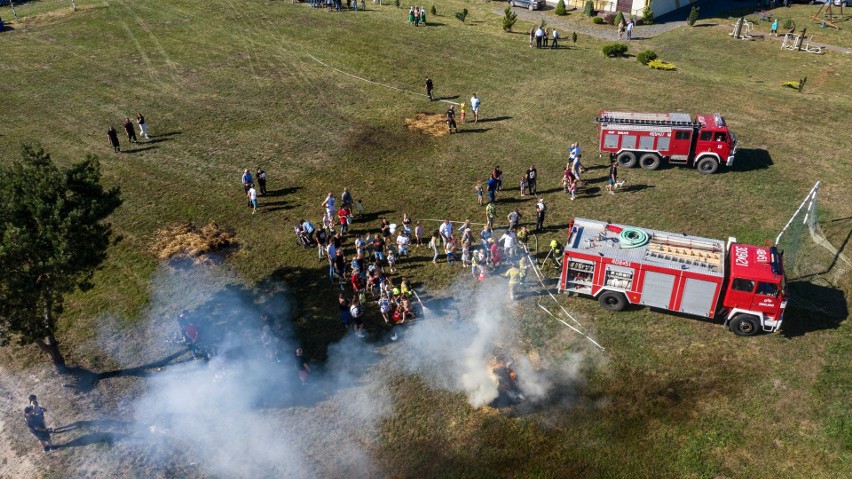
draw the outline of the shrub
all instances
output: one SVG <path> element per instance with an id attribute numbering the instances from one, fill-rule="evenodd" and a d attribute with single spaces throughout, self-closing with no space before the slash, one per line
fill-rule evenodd
<path id="1" fill-rule="evenodd" d="M 619 10 L 614 19 L 613 24 L 617 26 L 618 25 L 623 22 L 626 24 L 626 22 L 624 22 L 624 16 L 622 12 L 620 11 Z"/>
<path id="2" fill-rule="evenodd" d="M 627 52 L 628 48 L 627 44 L 617 43 L 612 43 L 604 46 L 602 50 L 606 57 L 621 57 Z"/>
<path id="3" fill-rule="evenodd" d="M 511 6 L 507 6 L 504 12 L 504 15 L 502 23 L 503 25 L 503 30 L 507 32 L 511 32 L 513 27 L 517 20 L 517 14 L 513 12 Z"/>
<path id="4" fill-rule="evenodd" d="M 595 24 L 603 24 L 606 22 L 600 17 L 593 17 L 592 22 Z"/>
<path id="5" fill-rule="evenodd" d="M 545 19 L 542 19 L 539 25 L 539 28 L 543 30 L 547 25 L 547 23 Z"/>
<path id="6" fill-rule="evenodd" d="M 461 12 L 457 12 L 455 13 L 455 17 L 464 23 L 466 18 L 468 14 L 468 11 L 465 7 Z"/>
<path id="7" fill-rule="evenodd" d="M 648 65 L 650 68 L 655 69 L 667 71 L 672 71 L 676 70 L 676 67 L 673 63 L 665 62 L 659 59 L 656 59 L 649 62 Z"/>
<path id="8" fill-rule="evenodd" d="M 578 37 L 576 31 L 575 31 L 573 32 L 572 33 L 572 43 L 576 46 L 577 41 Z"/>
<path id="9" fill-rule="evenodd" d="M 587 0 L 584 7 L 584 15 L 589 17 L 593 17 L 595 15 L 594 4 L 592 0 Z"/>
<path id="10" fill-rule="evenodd" d="M 782 26 L 784 30 L 790 30 L 795 28 L 795 24 L 792 19 L 787 18 L 784 22 Z"/>
<path id="11" fill-rule="evenodd" d="M 431 15 L 436 16 L 437 16 L 437 11 L 435 5 L 432 5 L 431 8 L 430 13 L 431 11 Z"/>
<path id="12" fill-rule="evenodd" d="M 555 14 L 559 16 L 564 16 L 568 14 L 566 10 L 565 4 L 564 0 L 559 0 L 555 10 Z"/>
<path id="13" fill-rule="evenodd" d="M 699 7 L 695 6 L 694 5 L 691 9 L 687 19 L 687 23 L 689 26 L 693 26 L 696 22 L 698 18 L 699 14 Z"/>
<path id="14" fill-rule="evenodd" d="M 649 50 L 645 50 L 637 54 L 637 60 L 644 65 L 648 65 L 653 60 L 657 59 L 657 54 L 653 51 Z"/>
<path id="15" fill-rule="evenodd" d="M 646 6 L 643 10 L 642 15 L 642 23 L 645 25 L 650 25 L 654 23 L 655 17 L 653 12 L 652 7 L 653 0 L 649 0 Z"/>
<path id="16" fill-rule="evenodd" d="M 401 7 L 400 6 L 400 0 L 395 0 L 394 3 L 397 8 Z"/>

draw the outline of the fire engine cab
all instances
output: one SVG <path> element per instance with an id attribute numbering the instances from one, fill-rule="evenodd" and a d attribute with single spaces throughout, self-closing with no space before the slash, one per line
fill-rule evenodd
<path id="1" fill-rule="evenodd" d="M 735 238 L 729 238 L 727 244 L 723 241 L 579 218 L 570 222 L 559 286 L 560 292 L 588 295 L 598 299 L 602 307 L 610 311 L 620 311 L 628 304 L 637 304 L 705 318 L 719 318 L 738 336 L 751 336 L 761 331 L 774 332 L 780 329 L 787 300 L 782 258 L 775 247 L 761 247 L 737 243 Z"/>
<path id="2" fill-rule="evenodd" d="M 609 153 L 612 160 L 618 161 L 619 165 L 626 168 L 632 168 L 638 165 L 647 170 L 657 170 L 664 160 L 671 164 L 696 167 L 702 174 L 711 174 L 716 172 L 721 164 L 732 167 L 737 147 L 737 136 L 729 130 L 723 117 L 718 114 L 710 115 L 696 115 L 695 121 L 688 113 L 641 113 L 602 111 L 595 120 L 600 126 L 599 137 L 600 151 Z"/>

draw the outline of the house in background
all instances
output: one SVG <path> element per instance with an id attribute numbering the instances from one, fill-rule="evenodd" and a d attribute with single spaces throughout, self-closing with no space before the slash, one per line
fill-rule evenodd
<path id="1" fill-rule="evenodd" d="M 649 0 L 593 0 L 595 10 L 599 12 L 615 12 L 619 11 L 632 14 L 636 16 L 641 16 L 642 12 L 649 2 Z M 669 13 L 677 9 L 689 5 L 699 0 L 653 0 L 652 7 L 653 12 L 656 17 Z M 566 4 L 577 8 L 581 12 L 586 4 L 586 0 L 567 0 Z"/>

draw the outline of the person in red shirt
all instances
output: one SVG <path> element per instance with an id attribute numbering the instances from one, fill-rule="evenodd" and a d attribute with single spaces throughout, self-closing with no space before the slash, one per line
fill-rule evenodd
<path id="1" fill-rule="evenodd" d="M 502 257 L 499 245 L 491 239 L 488 240 L 490 244 L 489 248 L 491 256 L 492 267 L 496 267 L 500 264 Z"/>
<path id="2" fill-rule="evenodd" d="M 343 206 L 337 213 L 342 234 L 347 234 L 348 232 L 350 210 L 348 206 Z"/>

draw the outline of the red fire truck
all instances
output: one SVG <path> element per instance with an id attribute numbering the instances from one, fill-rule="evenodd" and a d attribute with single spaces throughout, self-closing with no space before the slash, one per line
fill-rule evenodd
<path id="1" fill-rule="evenodd" d="M 569 234 L 565 248 L 559 288 L 561 292 L 584 294 L 597 298 L 604 309 L 620 312 L 627 304 L 638 304 L 706 318 L 720 318 L 738 336 L 751 336 L 761 331 L 774 332 L 781 327 L 787 300 L 782 258 L 776 247 L 761 247 L 737 243 L 735 238 L 729 238 L 726 245 L 724 241 L 576 218 L 569 225 Z"/>
<path id="2" fill-rule="evenodd" d="M 721 164 L 732 167 L 737 147 L 737 136 L 728 129 L 723 117 L 718 114 L 710 115 L 696 115 L 695 122 L 687 113 L 639 113 L 602 111 L 596 121 L 600 126 L 599 139 L 601 152 L 609 152 L 612 160 L 617 160 L 622 167 L 631 168 L 638 165 L 647 170 L 656 170 L 664 160 L 671 164 L 694 166 L 703 174 L 711 174 L 716 172 Z"/>

